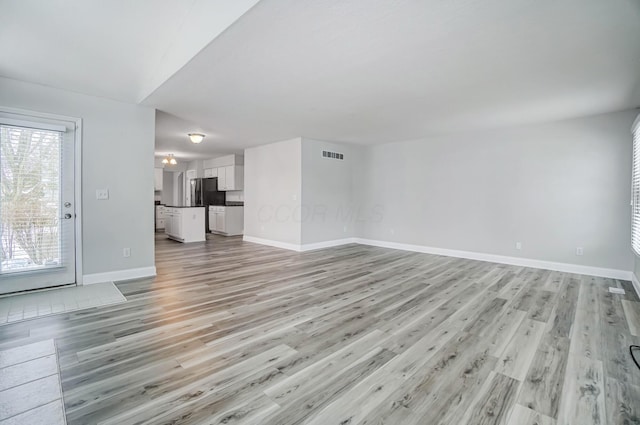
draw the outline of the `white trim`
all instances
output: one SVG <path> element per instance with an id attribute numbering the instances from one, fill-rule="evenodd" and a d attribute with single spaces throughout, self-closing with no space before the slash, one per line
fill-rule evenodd
<path id="1" fill-rule="evenodd" d="M 75 269 L 76 267 L 75 285 L 83 285 L 83 264 L 82 266 L 83 258 L 82 254 L 83 250 L 82 227 L 82 118 L 23 109 L 4 106 L 0 105 L 0 112 L 18 115 L 23 115 L 30 118 L 34 117 L 57 121 L 69 122 L 75 126 L 74 135 L 74 161 L 75 173 L 74 177 L 75 214 Z"/>
<path id="2" fill-rule="evenodd" d="M 303 252 L 327 248 L 356 243 L 356 238 L 343 238 L 345 239 L 332 240 L 309 244 L 304 244 L 300 246 L 300 251 Z"/>
<path id="3" fill-rule="evenodd" d="M 634 272 L 632 272 L 631 275 L 631 281 L 634 288 L 638 296 L 639 298 L 640 296 L 640 282 L 636 276 Z"/>
<path id="4" fill-rule="evenodd" d="M 455 250 L 384 241 L 355 238 L 354 242 L 361 244 L 402 250 L 446 256 L 520 266 L 564 272 L 617 279 L 630 280 L 633 273 L 629 271 L 588 266 L 531 259 L 490 254 L 466 251 Z"/>
<path id="5" fill-rule="evenodd" d="M 633 281 L 640 296 L 640 286 L 634 274 L 630 271 L 547 261 L 474 252 L 448 249 L 401 243 L 359 238 L 348 238 L 303 245 L 281 242 L 244 235 L 243 240 L 249 242 L 266 245 L 298 252 L 303 252 L 355 243 L 365 245 L 423 253 L 497 263 L 557 271 L 578 274 Z"/>
<path id="6" fill-rule="evenodd" d="M 305 252 L 314 250 L 327 248 L 349 244 L 356 243 L 356 238 L 348 238 L 308 244 L 295 244 L 259 238 L 243 235 L 243 241 L 285 249 L 298 252 Z"/>
<path id="7" fill-rule="evenodd" d="M 67 127 L 62 125 L 50 123 L 41 123 L 32 121 L 18 120 L 4 117 L 0 119 L 0 124 L 4 124 L 8 126 L 14 126 L 18 127 L 35 129 L 40 130 L 47 130 L 60 132 L 64 133 L 67 131 Z"/>
<path id="8" fill-rule="evenodd" d="M 74 172 L 75 196 L 75 202 L 76 206 L 75 211 L 75 233 L 76 241 L 75 245 L 76 285 L 83 285 L 83 275 L 82 270 L 83 258 L 82 217 L 83 217 L 82 210 L 83 203 L 82 202 L 82 119 L 78 117 L 75 121 L 75 153 L 74 164 L 75 168 Z"/>
<path id="9" fill-rule="evenodd" d="M 639 114 L 634 121 L 631 128 L 631 132 L 634 133 L 640 126 L 640 114 Z"/>
<path id="10" fill-rule="evenodd" d="M 243 237 L 243 241 L 280 248 L 300 252 L 302 247 L 298 244 L 295 244 L 265 239 L 244 235 Z"/>
<path id="11" fill-rule="evenodd" d="M 144 267 L 142 268 L 128 269 L 109 272 L 90 274 L 83 276 L 83 284 L 85 285 L 108 282 L 113 282 L 148 277 L 156 276 L 156 267 Z"/>

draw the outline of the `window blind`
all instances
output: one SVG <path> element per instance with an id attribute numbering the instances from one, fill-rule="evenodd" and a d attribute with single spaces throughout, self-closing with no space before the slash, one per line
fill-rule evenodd
<path id="1" fill-rule="evenodd" d="M 632 197 L 631 201 L 632 209 L 632 248 L 635 253 L 640 256 L 640 115 L 633 126 L 633 155 L 632 178 Z"/>
<path id="2" fill-rule="evenodd" d="M 0 273 L 22 272 L 61 265 L 60 218 L 61 214 L 60 189 L 61 157 L 62 132 L 46 129 L 29 128 L 12 125 L 0 124 L 0 238 L 1 250 Z"/>

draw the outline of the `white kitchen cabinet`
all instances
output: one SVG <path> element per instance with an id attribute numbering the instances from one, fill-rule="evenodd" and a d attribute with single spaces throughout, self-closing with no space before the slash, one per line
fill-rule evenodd
<path id="1" fill-rule="evenodd" d="M 167 208 L 165 215 L 165 233 L 170 237 L 176 235 L 180 236 L 180 227 L 179 218 L 176 212 L 175 214 L 173 210 L 179 210 L 176 208 Z"/>
<path id="2" fill-rule="evenodd" d="M 163 189 L 163 168 L 155 168 L 154 181 L 154 190 L 157 191 L 162 191 Z"/>
<path id="3" fill-rule="evenodd" d="M 226 172 L 225 167 L 220 167 L 216 169 L 217 179 L 218 179 L 217 184 L 219 192 L 220 191 L 226 191 Z"/>
<path id="4" fill-rule="evenodd" d="M 216 213 L 215 216 L 215 230 L 220 233 L 226 233 L 226 228 L 225 213 L 223 212 L 221 213 Z"/>
<path id="5" fill-rule="evenodd" d="M 158 229 L 165 229 L 166 223 L 166 207 L 163 205 L 156 205 L 155 212 L 156 212 L 155 217 L 155 228 Z"/>
<path id="6" fill-rule="evenodd" d="M 166 207 L 165 232 L 169 238 L 182 242 L 198 242 L 206 240 L 205 231 L 205 207 L 184 207 L 180 208 L 174 207 Z"/>
<path id="7" fill-rule="evenodd" d="M 243 206 L 209 206 L 209 230 L 213 233 L 219 234 L 227 236 L 240 235 L 243 233 L 244 217 Z"/>
<path id="8" fill-rule="evenodd" d="M 217 168 L 207 168 L 209 169 L 204 169 L 204 178 L 210 178 L 217 177 Z"/>
<path id="9" fill-rule="evenodd" d="M 191 180 L 196 179 L 197 177 L 197 170 L 187 170 L 185 174 L 184 189 L 184 205 L 186 206 L 190 206 L 191 204 Z"/>
<path id="10" fill-rule="evenodd" d="M 230 165 L 232 166 L 219 167 L 217 168 L 218 186 L 218 190 L 223 191 L 234 191 L 243 190 L 244 180 L 244 167 L 239 165 Z"/>

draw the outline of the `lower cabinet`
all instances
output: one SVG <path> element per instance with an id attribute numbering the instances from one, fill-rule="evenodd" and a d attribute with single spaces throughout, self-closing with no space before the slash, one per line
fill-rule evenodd
<path id="1" fill-rule="evenodd" d="M 157 205 L 155 208 L 155 228 L 158 230 L 165 229 L 166 224 L 165 219 L 166 221 L 166 207 L 163 205 Z"/>
<path id="2" fill-rule="evenodd" d="M 222 206 L 209 206 L 209 229 L 211 232 L 227 236 L 242 235 L 243 233 L 244 218 L 243 207 L 239 206 L 232 206 L 228 207 Z"/>
<path id="3" fill-rule="evenodd" d="M 169 238 L 182 242 L 197 242 L 206 240 L 205 231 L 205 207 L 196 207 L 178 208 L 166 207 L 165 232 Z"/>

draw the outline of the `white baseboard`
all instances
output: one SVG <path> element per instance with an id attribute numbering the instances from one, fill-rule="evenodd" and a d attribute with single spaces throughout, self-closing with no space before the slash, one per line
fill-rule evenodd
<path id="1" fill-rule="evenodd" d="M 130 269 L 101 273 L 89 274 L 83 276 L 82 284 L 87 285 L 112 281 L 113 282 L 132 279 L 155 276 L 156 274 L 156 269 L 155 266 L 149 267 Z"/>
<path id="2" fill-rule="evenodd" d="M 286 249 L 298 252 L 302 252 L 354 243 L 401 250 L 438 255 L 519 266 L 601 277 L 626 280 L 632 280 L 640 297 L 640 284 L 631 271 L 596 267 L 573 264 L 498 255 L 425 246 L 359 238 L 348 238 L 317 243 L 300 245 L 252 237 L 244 235 L 244 241 Z"/>
<path id="3" fill-rule="evenodd" d="M 361 244 L 430 254 L 461 258 L 490 262 L 549 270 L 609 278 L 627 280 L 631 280 L 633 273 L 629 271 L 623 270 L 603 268 L 572 264 L 498 255 L 431 247 L 424 246 L 358 238 L 354 238 L 354 242 Z"/>
<path id="4" fill-rule="evenodd" d="M 636 292 L 639 297 L 640 297 L 640 282 L 636 276 L 632 271 L 631 276 L 631 281 Z"/>
<path id="5" fill-rule="evenodd" d="M 271 240 L 259 238 L 251 236 L 243 235 L 243 241 L 264 245 L 295 251 L 300 252 L 301 250 L 301 245 Z"/>
<path id="6" fill-rule="evenodd" d="M 355 238 L 347 238 L 336 240 L 325 241 L 316 243 L 306 244 L 295 244 L 259 238 L 244 235 L 242 240 L 249 242 L 290 250 L 298 252 L 303 252 L 332 247 L 355 243 Z"/>
<path id="7" fill-rule="evenodd" d="M 300 251 L 304 252 L 309 251 L 339 246 L 349 244 L 356 243 L 356 238 L 345 238 L 341 239 L 308 244 L 304 244 L 300 246 Z"/>

